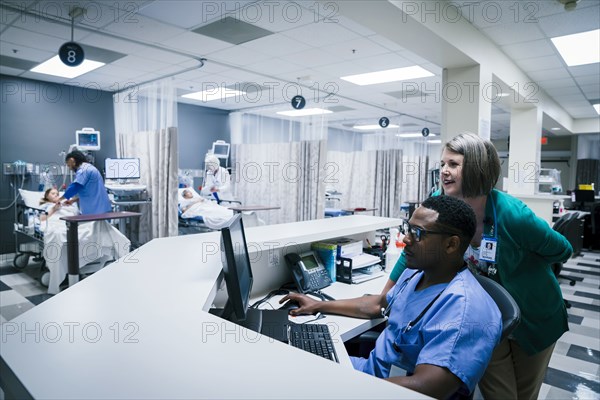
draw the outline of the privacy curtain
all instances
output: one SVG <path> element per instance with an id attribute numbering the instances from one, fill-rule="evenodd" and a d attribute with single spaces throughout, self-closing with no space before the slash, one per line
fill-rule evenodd
<path id="1" fill-rule="evenodd" d="M 232 175 L 235 197 L 245 205 L 264 205 L 281 207 L 273 211 L 259 211 L 259 217 L 268 224 L 284 223 L 322 218 L 324 213 L 325 189 L 323 179 L 325 170 L 326 142 L 324 138 L 326 134 L 326 122 L 320 117 L 308 117 L 293 121 L 245 113 L 231 113 L 230 118 L 232 149 Z"/>
<path id="2" fill-rule="evenodd" d="M 139 240 L 143 243 L 154 238 L 177 235 L 177 191 L 178 147 L 176 91 L 168 79 L 140 87 L 135 91 L 116 93 L 114 99 L 116 146 L 118 158 L 140 158 L 140 183 L 146 185 L 148 193 L 152 200 L 152 204 L 139 208 L 143 215 L 140 219 Z"/>

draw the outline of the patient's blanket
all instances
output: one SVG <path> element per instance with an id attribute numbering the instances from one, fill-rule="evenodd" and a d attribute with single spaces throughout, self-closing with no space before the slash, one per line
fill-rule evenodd
<path id="1" fill-rule="evenodd" d="M 79 260 L 80 270 L 85 271 L 85 265 L 100 259 L 104 256 L 106 260 L 117 259 L 129 253 L 130 241 L 117 229 L 106 221 L 93 221 L 78 223 L 79 252 Z M 44 233 L 44 251 L 43 255 L 50 273 L 48 293 L 55 294 L 60 291 L 59 286 L 66 276 L 68 271 L 67 229 L 65 220 L 60 220 L 61 217 L 79 215 L 76 205 L 62 206 L 44 222 L 40 223 L 40 228 Z M 48 205 L 48 210 L 52 205 Z"/>
<path id="2" fill-rule="evenodd" d="M 181 216 L 183 218 L 188 218 L 201 217 L 207 226 L 212 229 L 221 229 L 233 216 L 233 211 L 212 201 L 206 200 L 192 203 L 189 207 Z M 179 204 L 185 207 L 184 201 Z"/>

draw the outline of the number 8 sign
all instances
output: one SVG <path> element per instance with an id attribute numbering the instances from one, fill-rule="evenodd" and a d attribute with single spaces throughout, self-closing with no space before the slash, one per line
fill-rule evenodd
<path id="1" fill-rule="evenodd" d="M 67 42 L 62 45 L 59 50 L 59 57 L 64 64 L 71 67 L 75 67 L 81 64 L 84 60 L 84 53 L 83 49 L 80 45 L 75 42 Z"/>

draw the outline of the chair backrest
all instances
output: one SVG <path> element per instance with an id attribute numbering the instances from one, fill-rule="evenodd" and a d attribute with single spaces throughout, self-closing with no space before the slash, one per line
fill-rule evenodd
<path id="1" fill-rule="evenodd" d="M 517 304 L 510 294 L 501 285 L 489 278 L 476 274 L 475 275 L 477 280 L 495 302 L 500 310 L 502 318 L 502 327 L 501 340 L 507 337 L 517 326 L 520 322 L 521 318 L 521 313 Z"/>

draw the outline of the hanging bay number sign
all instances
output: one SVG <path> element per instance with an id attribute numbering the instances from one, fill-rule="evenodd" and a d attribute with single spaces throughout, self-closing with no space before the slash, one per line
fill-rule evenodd
<path id="1" fill-rule="evenodd" d="M 382 128 L 387 128 L 389 125 L 389 119 L 387 117 L 383 117 L 379 119 L 379 126 Z"/>
<path id="2" fill-rule="evenodd" d="M 85 57 L 83 48 L 79 44 L 75 42 L 67 42 L 62 45 L 59 50 L 59 57 L 62 62 L 66 65 L 72 67 L 78 66 L 83 62 Z"/>
<path id="3" fill-rule="evenodd" d="M 297 95 L 293 97 L 291 101 L 291 104 L 293 108 L 299 110 L 304 108 L 306 104 L 306 101 L 304 97 L 300 95 Z"/>

